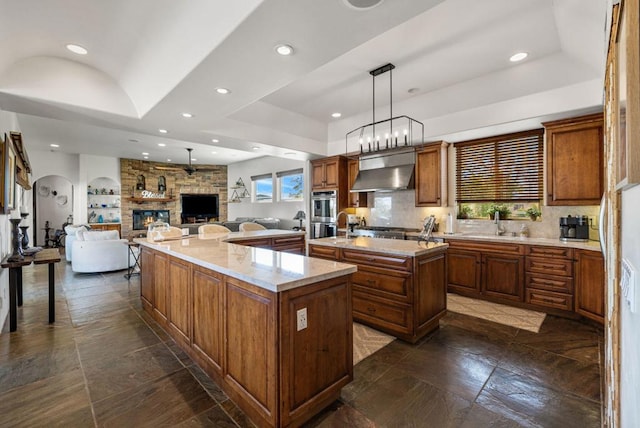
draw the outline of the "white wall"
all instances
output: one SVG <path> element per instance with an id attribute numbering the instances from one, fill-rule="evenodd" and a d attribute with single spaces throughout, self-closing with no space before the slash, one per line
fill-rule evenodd
<path id="1" fill-rule="evenodd" d="M 289 202 L 253 203 L 250 198 L 244 199 L 239 203 L 228 203 L 228 219 L 233 220 L 237 217 L 271 217 L 283 219 L 281 227 L 292 227 L 300 223 L 292 219 L 298 210 L 303 210 L 308 215 L 307 202 L 310 189 L 308 179 L 305 179 L 304 201 L 300 202 Z M 264 157 L 228 165 L 228 193 L 231 198 L 233 191 L 232 187 L 240 177 L 251 193 L 251 176 L 269 173 L 274 173 L 274 197 L 275 195 L 275 176 L 276 172 L 302 168 L 305 178 L 308 178 L 308 170 L 307 163 L 303 161 L 272 157 Z"/>
<path id="2" fill-rule="evenodd" d="M 0 330 L 8 316 L 9 289 L 8 284 L 9 273 L 7 269 L 0 269 Z M 9 215 L 5 214 L 0 214 L 0 260 L 11 252 L 11 231 L 9 219 Z M 15 113 L 7 112 L 0 110 L 0 130 L 3 134 L 3 140 L 5 131 L 7 134 L 11 131 L 20 131 L 17 121 L 17 117 Z M 4 170 L 0 173 L 4 174 Z"/>
<path id="3" fill-rule="evenodd" d="M 640 418 L 640 370 L 640 311 L 632 313 L 623 296 L 621 296 L 620 311 L 620 318 L 621 330 L 620 339 L 621 365 L 619 370 L 621 383 L 621 427 L 627 427 L 636 426 Z M 640 299 L 640 226 L 637 215 L 640 210 L 640 185 L 623 192 L 622 197 L 622 226 L 621 235 L 622 257 L 630 262 L 635 268 L 635 293 L 636 299 Z M 636 307 L 640 307 L 636 302 Z"/>
<path id="4" fill-rule="evenodd" d="M 31 220 L 35 219 L 35 227 L 31 227 L 28 231 L 30 234 L 30 245 L 46 246 L 45 237 L 47 232 L 44 230 L 47 222 L 49 223 L 49 238 L 53 239 L 56 229 L 62 229 L 62 225 L 72 213 L 73 205 L 73 187 L 70 181 L 66 178 L 55 175 L 40 178 L 33 183 L 35 193 L 33 196 L 36 200 L 36 210 L 35 215 Z"/>

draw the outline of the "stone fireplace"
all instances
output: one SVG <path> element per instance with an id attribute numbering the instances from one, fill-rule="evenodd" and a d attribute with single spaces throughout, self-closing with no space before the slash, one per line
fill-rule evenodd
<path id="1" fill-rule="evenodd" d="M 142 211 L 169 211 L 169 219 L 164 220 L 173 226 L 180 227 L 182 218 L 181 196 L 185 194 L 212 195 L 218 195 L 218 210 L 217 215 L 207 217 L 214 217 L 221 221 L 227 221 L 227 167 L 223 165 L 215 165 L 207 166 L 209 170 L 195 173 L 191 175 L 179 171 L 171 172 L 157 169 L 156 166 L 166 166 L 166 163 L 153 162 L 120 158 L 120 167 L 122 204 L 121 202 L 122 236 L 127 236 L 134 228 L 133 212 L 137 210 Z M 140 175 L 144 176 L 144 190 L 160 194 L 165 193 L 165 198 L 155 198 L 143 199 L 141 190 L 137 189 L 138 179 Z M 164 192 L 160 191 L 161 185 L 164 186 Z M 142 225 L 142 229 L 147 229 Z"/>
<path id="2" fill-rule="evenodd" d="M 170 224 L 170 214 L 169 210 L 133 210 L 132 216 L 133 222 L 133 230 L 147 230 L 148 225 L 158 220 Z"/>

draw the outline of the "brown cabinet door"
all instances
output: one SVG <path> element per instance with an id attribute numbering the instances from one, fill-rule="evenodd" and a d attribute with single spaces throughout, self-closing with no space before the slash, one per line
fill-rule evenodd
<path id="1" fill-rule="evenodd" d="M 604 185 L 604 149 L 603 118 L 602 114 L 598 114 L 560 121 L 545 123 L 547 151 L 547 205 L 596 205 L 600 203 Z"/>
<path id="2" fill-rule="evenodd" d="M 437 317 L 444 313 L 446 308 L 446 257 L 444 252 L 438 254 L 420 258 L 415 261 L 414 284 L 415 327 L 419 330 L 424 326 L 431 324 L 438 319 Z"/>
<path id="3" fill-rule="evenodd" d="M 223 290 L 222 275 L 199 267 L 195 267 L 193 274 L 193 349 L 221 375 L 223 343 L 222 339 L 223 325 Z"/>
<path id="4" fill-rule="evenodd" d="M 349 191 L 349 201 L 348 206 L 354 208 L 367 206 L 367 192 L 350 192 L 351 189 L 354 183 L 359 171 L 359 159 L 350 159 L 348 162 L 348 183 L 349 185 L 347 191 Z"/>
<path id="5" fill-rule="evenodd" d="M 441 155 L 439 145 L 425 148 L 416 153 L 415 206 L 441 206 L 441 168 L 440 159 Z"/>
<path id="6" fill-rule="evenodd" d="M 449 291 L 455 292 L 470 296 L 476 296 L 480 294 L 481 264 L 481 258 L 480 253 L 469 251 L 448 249 L 447 254 L 447 269 L 448 287 Z"/>
<path id="7" fill-rule="evenodd" d="M 140 289 L 143 306 L 148 310 L 152 308 L 154 304 L 154 297 L 153 293 L 154 285 L 154 275 L 149 271 L 143 270 L 141 272 Z M 144 248 L 145 247 L 140 247 L 141 252 L 140 256 L 141 266 L 153 266 L 154 260 L 154 255 L 152 251 Z"/>
<path id="8" fill-rule="evenodd" d="M 338 261 L 340 257 L 340 249 L 336 247 L 332 247 L 317 245 L 308 245 L 308 256 L 311 257 L 326 259 L 333 261 Z"/>
<path id="9" fill-rule="evenodd" d="M 482 284 L 482 293 L 487 296 L 523 302 L 523 280 L 524 276 L 523 265 L 523 257 L 519 256 L 512 256 L 496 254 L 483 254 L 482 259 L 482 269 L 483 273 Z"/>
<path id="10" fill-rule="evenodd" d="M 167 284 L 168 262 L 168 257 L 161 253 L 156 253 L 154 257 L 153 271 L 154 277 L 154 287 L 153 291 L 154 299 L 154 318 L 161 323 L 166 325 L 168 313 L 168 290 Z"/>
<path id="11" fill-rule="evenodd" d="M 339 158 L 332 158 L 325 161 L 325 187 L 333 188 L 337 188 L 339 183 Z"/>
<path id="12" fill-rule="evenodd" d="M 178 340 L 183 340 L 186 344 L 190 343 L 191 333 L 190 323 L 191 311 L 191 272 L 190 265 L 186 262 L 172 257 L 169 261 L 169 303 L 168 301 L 169 312 L 168 321 L 174 337 Z"/>
<path id="13" fill-rule="evenodd" d="M 605 295 L 605 286 L 604 263 L 602 255 L 596 251 L 576 250 L 576 257 L 575 288 L 575 310 L 579 314 L 599 322 L 603 324 L 605 309 L 604 305 Z"/>
<path id="14" fill-rule="evenodd" d="M 321 189 L 325 187 L 325 163 L 321 160 L 319 161 L 313 161 L 311 165 L 312 177 L 312 190 Z"/>

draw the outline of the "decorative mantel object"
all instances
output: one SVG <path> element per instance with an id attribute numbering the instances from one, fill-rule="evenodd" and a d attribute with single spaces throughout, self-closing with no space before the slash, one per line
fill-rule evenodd
<path id="1" fill-rule="evenodd" d="M 12 245 L 13 251 L 8 261 L 12 262 L 24 260 L 24 257 L 22 249 L 21 236 L 19 228 L 19 223 L 23 220 L 20 218 L 9 218 L 12 225 Z"/>

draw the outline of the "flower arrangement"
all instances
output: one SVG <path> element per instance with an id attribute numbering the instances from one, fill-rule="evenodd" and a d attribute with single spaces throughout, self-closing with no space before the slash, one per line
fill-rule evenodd
<path id="1" fill-rule="evenodd" d="M 536 221 L 539 216 L 541 216 L 541 212 L 538 208 L 534 207 L 531 207 L 527 209 L 526 212 L 528 214 L 532 221 Z"/>
<path id="2" fill-rule="evenodd" d="M 490 217 L 490 218 L 494 218 L 495 212 L 499 212 L 499 218 L 502 220 L 506 219 L 507 217 L 511 212 L 506 205 L 502 204 L 494 204 L 489 208 L 488 213 Z"/>

